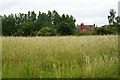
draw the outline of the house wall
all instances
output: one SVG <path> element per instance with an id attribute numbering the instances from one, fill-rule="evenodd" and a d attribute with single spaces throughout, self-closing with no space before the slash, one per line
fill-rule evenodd
<path id="1" fill-rule="evenodd" d="M 88 25 L 85 25 L 82 22 L 81 25 L 77 25 L 77 30 L 78 30 L 78 32 L 84 32 L 85 31 L 85 32 L 90 32 L 95 29 L 95 24 L 94 25 L 90 25 L 89 27 L 90 27 L 89 29 L 87 28 L 88 27 Z M 86 26 L 87 26 L 87 27 Z M 90 26 L 91 26 L 91 27 Z"/>
<path id="2" fill-rule="evenodd" d="M 84 32 L 84 29 L 87 30 L 85 32 L 92 32 L 86 28 L 84 27 L 86 26 L 80 26 L 80 32 Z"/>
<path id="3" fill-rule="evenodd" d="M 90 30 L 86 29 L 86 32 L 92 32 Z"/>

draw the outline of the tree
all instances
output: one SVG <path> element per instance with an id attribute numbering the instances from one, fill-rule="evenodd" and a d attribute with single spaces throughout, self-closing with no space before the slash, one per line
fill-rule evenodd
<path id="1" fill-rule="evenodd" d="M 111 30 L 107 29 L 104 27 L 100 27 L 98 28 L 98 26 L 96 29 L 96 33 L 100 35 L 113 34 L 113 32 Z"/>
<path id="2" fill-rule="evenodd" d="M 67 35 L 71 35 L 72 34 L 72 30 L 68 23 L 67 22 L 63 22 L 61 23 L 60 24 L 60 25 L 57 30 L 60 35 L 65 35 L 63 36 Z"/>
<path id="3" fill-rule="evenodd" d="M 119 16 L 115 18 L 116 22 L 116 25 L 120 25 L 120 17 Z"/>
<path id="4" fill-rule="evenodd" d="M 111 14 L 108 16 L 109 24 L 112 25 L 115 23 L 115 14 L 116 14 L 115 10 L 112 9 L 111 8 L 109 13 Z"/>
<path id="5" fill-rule="evenodd" d="M 32 11 L 31 14 L 31 21 L 34 22 L 36 21 L 36 15 L 34 11 Z"/>
<path id="6" fill-rule="evenodd" d="M 8 15 L 8 17 L 4 15 L 2 18 L 2 35 L 7 36 L 14 36 L 15 33 L 17 28 L 15 26 L 15 22 L 14 15 L 12 14 L 10 15 Z"/>
<path id="7" fill-rule="evenodd" d="M 73 16 L 68 17 L 70 16 L 68 15 L 65 16 L 65 14 L 63 14 L 60 20 L 61 20 L 60 24 L 57 29 L 58 33 L 62 35 L 70 35 L 74 34 L 76 29 L 75 24 L 75 18 L 74 20 Z"/>
<path id="8" fill-rule="evenodd" d="M 44 30 L 49 31 L 47 32 L 48 34 L 50 30 L 50 35 L 54 33 L 55 34 L 68 35 L 72 35 L 75 31 L 75 19 L 71 16 L 63 14 L 62 16 L 59 15 L 57 11 L 53 10 L 55 11 L 48 11 L 48 13 L 40 12 L 40 10 L 38 15 L 33 11 L 28 11 L 28 13 L 27 14 L 21 13 L 13 15 L 13 14 L 6 16 L 7 15 L 3 16 L 2 15 L 3 23 L 2 21 L 3 29 L 3 35 L 6 36 L 35 36 L 36 34 L 36 32 L 40 32 L 44 34 Z"/>
<path id="9" fill-rule="evenodd" d="M 23 24 L 22 23 L 20 30 L 19 28 L 16 34 L 16 36 L 34 36 L 34 32 L 36 31 L 36 26 L 34 22 L 27 22 Z"/>
<path id="10" fill-rule="evenodd" d="M 27 21 L 29 21 L 30 23 L 31 19 L 31 15 L 29 10 L 28 12 Z"/>
<path id="11" fill-rule="evenodd" d="M 52 21 L 53 19 L 52 23 L 57 26 L 59 25 L 60 21 L 60 16 L 57 12 L 57 11 L 54 10 L 52 13 Z"/>
<path id="12" fill-rule="evenodd" d="M 52 17 L 52 12 L 50 11 L 48 11 L 48 15 L 47 13 L 48 19 L 47 18 L 48 22 L 52 24 L 52 20 L 53 22 Z"/>

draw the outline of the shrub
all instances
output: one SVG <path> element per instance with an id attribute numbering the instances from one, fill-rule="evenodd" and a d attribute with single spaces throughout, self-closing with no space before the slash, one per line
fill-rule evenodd
<path id="1" fill-rule="evenodd" d="M 49 27 L 45 27 L 43 28 L 36 33 L 36 36 L 55 36 L 56 34 L 55 35 L 55 30 Z"/>
<path id="2" fill-rule="evenodd" d="M 75 34 L 78 36 L 83 35 L 92 35 L 92 33 L 84 32 L 79 32 Z"/>
<path id="3" fill-rule="evenodd" d="M 98 27 L 100 28 L 96 28 L 95 32 L 96 30 L 96 34 L 102 35 L 113 34 L 115 33 L 109 29 L 108 29 L 104 27 Z"/>

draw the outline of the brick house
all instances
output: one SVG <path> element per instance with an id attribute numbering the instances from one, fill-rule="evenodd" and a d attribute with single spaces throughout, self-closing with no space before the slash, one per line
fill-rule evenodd
<path id="1" fill-rule="evenodd" d="M 84 25 L 84 23 L 81 23 L 81 25 L 77 25 L 77 28 L 79 32 L 92 32 L 95 28 L 95 24 L 93 25 Z"/>

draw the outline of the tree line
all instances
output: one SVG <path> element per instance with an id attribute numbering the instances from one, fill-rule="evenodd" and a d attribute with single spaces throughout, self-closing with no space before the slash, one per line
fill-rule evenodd
<path id="1" fill-rule="evenodd" d="M 7 16 L 8 15 L 1 16 L 2 18 L 2 35 L 5 36 L 47 36 L 64 35 L 72 35 L 74 34 L 76 30 L 75 23 L 76 20 L 75 19 L 72 15 L 68 15 L 62 14 L 61 17 L 59 13 L 58 15 L 58 12 L 54 10 L 55 11 L 48 11 L 48 13 L 40 12 L 40 10 L 38 14 L 37 14 L 33 11 L 28 11 L 28 13 L 26 14 L 22 13 L 16 14 L 11 14 Z"/>
<path id="2" fill-rule="evenodd" d="M 57 36 L 74 35 L 101 35 L 112 34 L 116 34 L 120 33 L 118 30 L 120 29 L 120 17 L 118 16 L 116 16 L 116 14 L 115 10 L 111 9 L 110 9 L 109 13 L 108 18 L 109 25 L 104 26 L 100 27 L 96 27 L 91 33 L 81 32 L 77 32 L 77 29 L 75 25 L 76 20 L 75 19 L 72 15 L 66 15 L 64 14 L 60 15 L 56 10 L 52 11 L 49 11 L 46 13 L 38 11 L 40 12 L 37 14 L 33 11 L 28 11 L 28 13 L 27 14 L 21 13 L 17 14 L 13 14 L 1 16 L 2 18 L 2 35 L 5 36 Z"/>

